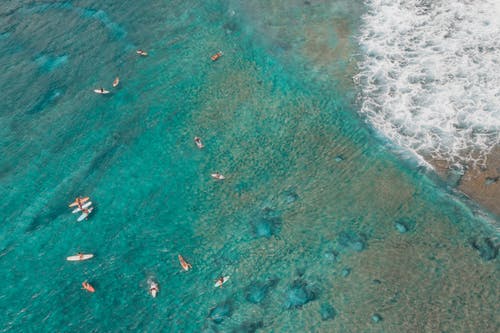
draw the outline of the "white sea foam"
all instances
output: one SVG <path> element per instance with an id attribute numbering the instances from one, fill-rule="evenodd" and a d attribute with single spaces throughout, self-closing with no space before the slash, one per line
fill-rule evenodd
<path id="1" fill-rule="evenodd" d="M 360 73 L 354 78 L 360 87 L 362 103 L 361 111 L 376 128 L 397 144 L 423 155 L 446 160 L 454 164 L 484 163 L 486 155 L 500 140 L 500 1 L 490 0 L 457 0 L 453 1 L 437 0 L 367 0 L 368 12 L 363 18 L 363 25 L 359 38 L 364 55 L 360 63 Z"/>

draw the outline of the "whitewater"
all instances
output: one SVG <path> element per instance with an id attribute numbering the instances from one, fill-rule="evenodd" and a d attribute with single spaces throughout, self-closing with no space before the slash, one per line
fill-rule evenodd
<path id="1" fill-rule="evenodd" d="M 500 4 L 493 1 L 471 1 L 465 0 L 451 1 L 405 0 L 401 1 L 369 0 L 367 13 L 363 17 L 363 24 L 359 37 L 359 43 L 364 54 L 359 64 L 359 74 L 354 78 L 360 89 L 361 114 L 382 134 L 396 144 L 416 153 L 427 160 L 434 159 L 447 161 L 451 165 L 484 165 L 487 161 L 487 155 L 500 141 Z"/>

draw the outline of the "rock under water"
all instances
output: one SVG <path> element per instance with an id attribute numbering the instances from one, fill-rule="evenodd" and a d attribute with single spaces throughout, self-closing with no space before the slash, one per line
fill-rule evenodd
<path id="1" fill-rule="evenodd" d="M 397 231 L 401 233 L 405 233 L 409 230 L 408 229 L 406 225 L 400 222 L 396 222 L 394 225 Z"/>
<path id="2" fill-rule="evenodd" d="M 327 303 L 323 303 L 320 307 L 320 313 L 322 320 L 332 320 L 336 317 L 337 313 L 333 306 Z"/>
<path id="3" fill-rule="evenodd" d="M 472 247 L 478 251 L 480 256 L 483 260 L 488 261 L 495 259 L 498 255 L 500 244 L 495 244 L 493 240 L 490 238 L 479 238 L 481 239 L 476 239 L 471 242 Z"/>
<path id="4" fill-rule="evenodd" d="M 297 201 L 299 198 L 298 194 L 293 190 L 291 189 L 289 189 L 285 191 L 283 195 L 284 195 L 284 200 L 286 204 L 291 204 Z"/>
<path id="5" fill-rule="evenodd" d="M 347 267 L 345 268 L 343 268 L 341 272 L 341 275 L 344 277 L 346 277 L 350 275 L 351 271 L 351 269 Z"/>
<path id="6" fill-rule="evenodd" d="M 302 280 L 295 280 L 292 284 L 286 294 L 285 306 L 287 309 L 298 308 L 302 307 L 305 304 L 315 299 L 316 297 L 315 292 L 308 287 L 306 282 Z"/>
<path id="7" fill-rule="evenodd" d="M 338 253 L 332 250 L 327 250 L 323 255 L 324 259 L 332 263 L 336 262 L 338 259 Z"/>
<path id="8" fill-rule="evenodd" d="M 254 233 L 257 238 L 263 237 L 265 238 L 269 238 L 278 234 L 280 230 L 282 221 L 281 222 L 281 217 L 280 213 L 270 208 L 266 208 L 260 212 L 257 217 L 254 218 L 253 222 Z"/>
<path id="9" fill-rule="evenodd" d="M 366 236 L 357 233 L 352 231 L 343 231 L 338 235 L 337 241 L 341 249 L 346 250 L 350 250 L 358 252 L 362 251 L 366 248 L 367 244 L 366 240 Z"/>
<path id="10" fill-rule="evenodd" d="M 219 324 L 223 322 L 223 321 L 226 317 L 230 317 L 232 314 L 232 304 L 229 302 L 225 302 L 223 303 L 218 305 L 210 310 L 209 315 L 209 317 L 214 323 Z"/>
<path id="11" fill-rule="evenodd" d="M 378 314 L 373 314 L 371 318 L 374 323 L 377 323 L 383 320 L 382 316 Z"/>
<path id="12" fill-rule="evenodd" d="M 257 282 L 252 284 L 246 288 L 245 296 L 246 300 L 251 303 L 258 304 L 262 302 L 266 297 L 271 289 L 276 286 L 278 279 L 271 279 L 264 282 Z"/>
<path id="13" fill-rule="evenodd" d="M 394 226 L 397 231 L 401 233 L 404 233 L 409 232 L 414 230 L 416 226 L 416 222 L 412 219 L 406 218 L 400 218 L 394 222 Z"/>

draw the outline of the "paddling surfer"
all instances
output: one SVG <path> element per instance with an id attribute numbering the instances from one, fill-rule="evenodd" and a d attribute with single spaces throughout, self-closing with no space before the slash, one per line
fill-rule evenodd
<path id="1" fill-rule="evenodd" d="M 77 204 L 77 207 L 81 210 L 83 210 L 82 203 L 82 201 L 80 197 L 77 197 L 75 200 Z"/>

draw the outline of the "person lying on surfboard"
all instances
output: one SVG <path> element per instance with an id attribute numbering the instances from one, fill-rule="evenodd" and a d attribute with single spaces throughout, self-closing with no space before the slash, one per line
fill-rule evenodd
<path id="1" fill-rule="evenodd" d="M 83 289 L 87 290 L 87 291 L 92 293 L 96 291 L 95 290 L 92 285 L 91 285 L 86 281 L 85 280 L 82 284 Z"/>
<path id="2" fill-rule="evenodd" d="M 222 51 L 218 51 L 218 52 L 211 56 L 211 60 L 214 61 L 218 60 L 223 54 Z"/>
<path id="3" fill-rule="evenodd" d="M 87 220 L 88 220 L 88 217 L 90 213 L 90 210 L 86 208 L 83 208 L 82 211 L 82 213 L 88 215 L 84 218 Z"/>
<path id="4" fill-rule="evenodd" d="M 85 198 L 78 197 L 76 198 L 75 198 L 74 202 L 70 203 L 69 206 L 69 207 L 78 206 L 80 208 L 81 205 L 89 200 L 89 197 L 83 197 Z"/>
<path id="5" fill-rule="evenodd" d="M 224 283 L 225 282 L 224 277 L 221 276 L 217 281 L 220 285 L 221 288 Z"/>
<path id="6" fill-rule="evenodd" d="M 202 142 L 200 137 L 195 137 L 194 140 L 195 143 L 199 149 L 205 148 L 204 147 L 204 146 Z"/>
<path id="7" fill-rule="evenodd" d="M 184 258 L 179 254 L 178 257 L 180 263 L 182 268 L 186 271 L 187 271 L 192 268 L 192 265 L 190 263 L 186 262 Z"/>
<path id="8" fill-rule="evenodd" d="M 215 173 L 211 174 L 211 177 L 218 180 L 222 180 L 226 178 L 221 174 L 218 172 Z"/>
<path id="9" fill-rule="evenodd" d="M 152 281 L 150 288 L 150 294 L 154 297 L 156 297 L 157 293 L 159 292 L 159 288 L 157 283 L 153 282 Z"/>

